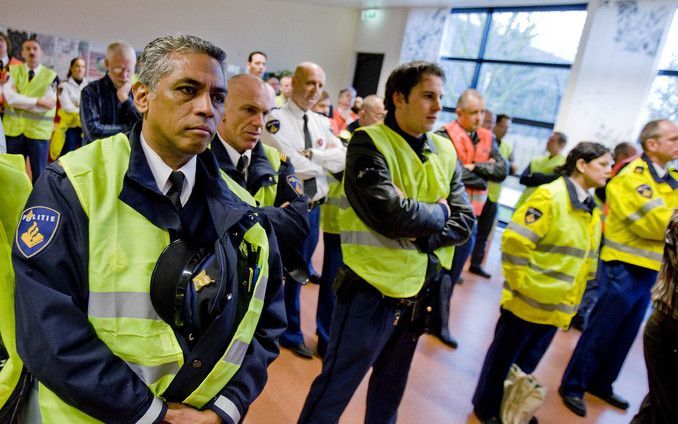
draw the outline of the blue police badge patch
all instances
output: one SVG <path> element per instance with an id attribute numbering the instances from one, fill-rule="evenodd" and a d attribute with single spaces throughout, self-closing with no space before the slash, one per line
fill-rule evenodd
<path id="1" fill-rule="evenodd" d="M 301 182 L 297 176 L 295 175 L 290 175 L 288 176 L 287 177 L 287 181 L 290 187 L 300 196 L 304 194 L 303 190 L 303 186 Z"/>
<path id="2" fill-rule="evenodd" d="M 268 121 L 265 126 L 266 130 L 272 134 L 274 134 L 278 132 L 280 128 L 280 122 L 277 118 L 272 120 Z"/>
<path id="3" fill-rule="evenodd" d="M 653 194 L 650 186 L 646 184 L 644 184 L 637 187 L 636 190 L 640 195 L 647 198 L 651 198 Z"/>
<path id="4" fill-rule="evenodd" d="M 24 211 L 18 226 L 16 236 L 16 243 L 19 250 L 26 258 L 30 258 L 38 253 L 48 246 L 57 230 L 60 220 L 60 213 L 53 209 L 41 206 L 34 206 Z"/>
<path id="5" fill-rule="evenodd" d="M 531 207 L 529 207 L 526 212 L 525 217 L 524 219 L 526 224 L 531 224 L 535 222 L 543 216 L 543 213 L 539 210 L 535 208 Z"/>

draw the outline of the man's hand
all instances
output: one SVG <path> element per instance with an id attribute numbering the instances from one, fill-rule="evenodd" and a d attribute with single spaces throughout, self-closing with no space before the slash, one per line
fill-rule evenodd
<path id="1" fill-rule="evenodd" d="M 298 152 L 303 156 L 312 161 L 313 153 L 312 149 L 303 149 Z"/>
<path id="2" fill-rule="evenodd" d="M 439 198 L 436 203 L 438 203 L 444 205 L 446 208 L 448 213 L 448 217 L 451 216 L 451 209 L 448 202 L 446 198 Z"/>
<path id="3" fill-rule="evenodd" d="M 46 109 L 51 109 L 55 107 L 56 106 L 56 102 L 53 97 L 49 96 L 44 96 L 37 100 L 36 105 Z"/>
<path id="4" fill-rule="evenodd" d="M 129 98 L 129 94 L 132 86 L 132 82 L 131 79 L 128 81 L 119 88 L 116 93 L 118 98 L 121 103 L 126 102 Z"/>
<path id="5" fill-rule="evenodd" d="M 474 170 L 475 166 L 475 164 L 471 163 L 473 164 L 465 164 L 463 165 L 467 170 L 472 172 Z"/>
<path id="6" fill-rule="evenodd" d="M 219 416 L 214 411 L 210 410 L 200 411 L 189 406 L 177 403 L 168 403 L 168 409 L 162 422 L 165 423 L 180 424 L 184 423 L 189 424 L 222 424 L 223 422 Z"/>

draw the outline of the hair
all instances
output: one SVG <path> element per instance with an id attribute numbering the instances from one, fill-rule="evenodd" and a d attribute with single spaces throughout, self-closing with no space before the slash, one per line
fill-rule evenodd
<path id="1" fill-rule="evenodd" d="M 67 75 L 67 78 L 69 78 L 72 76 L 72 72 L 71 69 L 75 63 L 75 62 L 79 60 L 85 60 L 80 57 L 75 57 L 70 61 L 69 68 Z"/>
<path id="2" fill-rule="evenodd" d="M 572 175 L 576 169 L 576 164 L 579 159 L 583 159 L 587 163 L 610 152 L 608 148 L 600 143 L 584 141 L 577 144 L 569 153 L 564 164 L 555 168 L 555 173 L 566 176 Z"/>
<path id="3" fill-rule="evenodd" d="M 456 109 L 463 109 L 463 107 L 467 102 L 470 98 L 474 98 L 482 100 L 483 98 L 481 94 L 477 90 L 473 89 L 468 89 L 464 91 L 463 91 L 458 100 L 456 105 Z"/>
<path id="4" fill-rule="evenodd" d="M 4 40 L 7 46 L 7 50 L 8 56 L 11 54 L 11 49 L 12 47 L 11 42 L 5 33 L 1 32 L 0 33 L 0 38 Z"/>
<path id="5" fill-rule="evenodd" d="M 323 90 L 318 101 L 318 103 L 325 100 L 325 99 L 329 99 L 330 97 L 329 93 L 327 91 Z"/>
<path id="6" fill-rule="evenodd" d="M 511 117 L 505 114 L 498 114 L 496 118 L 496 124 L 498 124 L 503 120 L 511 120 Z"/>
<path id="7" fill-rule="evenodd" d="M 33 42 L 37 44 L 41 49 L 42 47 L 40 43 L 37 39 L 38 38 L 26 38 L 28 39 L 23 40 L 21 44 L 21 48 L 23 49 L 24 45 L 28 42 Z M 9 51 L 9 44 L 8 46 L 8 53 Z"/>
<path id="8" fill-rule="evenodd" d="M 655 138 L 659 136 L 658 131 L 659 133 L 659 128 L 661 123 L 669 119 L 664 118 L 662 119 L 653 120 L 644 125 L 639 137 L 639 141 L 643 149 L 646 150 L 646 143 L 648 139 Z"/>
<path id="9" fill-rule="evenodd" d="M 264 56 L 265 59 L 267 59 L 267 55 L 264 52 L 260 51 L 252 51 L 248 56 L 248 63 L 252 62 L 253 56 L 257 54 Z"/>
<path id="10" fill-rule="evenodd" d="M 561 146 L 566 144 L 567 142 L 567 136 L 563 132 L 555 131 L 552 134 L 559 138 L 558 139 L 559 143 Z"/>
<path id="11" fill-rule="evenodd" d="M 356 89 L 352 87 L 348 87 L 343 89 L 339 91 L 339 98 L 343 93 L 348 92 L 350 92 L 351 96 L 351 98 L 355 98 L 357 94 Z"/>
<path id="12" fill-rule="evenodd" d="M 615 146 L 613 152 L 613 156 L 616 162 L 618 156 L 629 156 L 629 152 L 632 148 L 635 152 L 635 148 L 632 143 L 626 142 L 621 142 Z"/>
<path id="13" fill-rule="evenodd" d="M 216 60 L 225 74 L 225 67 L 226 53 L 220 48 L 210 42 L 194 36 L 185 34 L 181 34 L 174 36 L 166 36 L 157 38 L 146 45 L 139 60 L 138 79 L 153 90 L 159 81 L 170 73 L 175 68 L 175 56 L 183 55 L 191 53 L 198 54 L 205 54 Z"/>
<path id="14" fill-rule="evenodd" d="M 393 97 L 395 93 L 402 93 L 407 101 L 412 88 L 418 84 L 425 75 L 434 75 L 439 77 L 445 82 L 445 74 L 442 68 L 434 63 L 422 61 L 413 61 L 401 65 L 395 68 L 391 73 L 386 83 L 385 96 L 384 102 L 389 114 L 395 113 L 395 105 L 393 101 Z"/>
<path id="15" fill-rule="evenodd" d="M 124 41 L 116 41 L 110 44 L 109 44 L 106 50 L 106 59 L 111 60 L 114 56 L 127 54 L 132 55 L 136 57 L 136 53 L 133 47 L 128 43 Z"/>

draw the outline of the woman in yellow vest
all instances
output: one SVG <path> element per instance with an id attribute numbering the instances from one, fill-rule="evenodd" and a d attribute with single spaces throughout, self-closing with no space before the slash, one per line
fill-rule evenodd
<path id="1" fill-rule="evenodd" d="M 598 248 L 601 235 L 600 215 L 588 191 L 593 188 L 603 186 L 609 177 L 612 158 L 608 149 L 599 143 L 581 142 L 570 152 L 564 165 L 555 169 L 563 177 L 540 187 L 516 210 L 502 238 L 502 268 L 506 280 L 501 301 L 500 315 L 492 343 L 487 353 L 473 399 L 475 415 L 484 423 L 498 423 L 503 390 L 503 383 L 512 364 L 517 364 L 525 373 L 532 373 L 548 347 L 558 328 L 566 329 L 577 310 L 587 281 L 596 270 Z"/>
<path id="2" fill-rule="evenodd" d="M 60 107 L 58 113 L 60 120 L 58 125 L 52 137 L 50 148 L 50 155 L 53 160 L 81 146 L 82 140 L 82 131 L 79 111 L 80 107 L 81 91 L 88 82 L 85 77 L 86 69 L 86 65 L 84 60 L 80 58 L 73 58 L 70 63 L 69 71 L 67 75 L 67 80 L 60 83 L 58 87 L 58 96 Z"/>

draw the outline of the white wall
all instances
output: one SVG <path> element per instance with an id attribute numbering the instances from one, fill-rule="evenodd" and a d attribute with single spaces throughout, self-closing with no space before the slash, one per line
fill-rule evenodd
<path id="1" fill-rule="evenodd" d="M 360 11 L 351 9 L 267 0 L 249 0 L 245 2 L 232 0 L 165 0 L 159 1 L 137 0 L 8 0 L 3 0 L 0 9 L 0 26 L 81 39 L 105 45 L 114 40 L 124 39 L 138 49 L 154 38 L 162 35 L 182 32 L 196 35 L 212 41 L 228 52 L 228 64 L 244 66 L 249 52 L 260 49 L 268 54 L 268 70 L 293 69 L 300 62 L 309 60 L 316 62 L 324 68 L 327 74 L 327 88 L 335 97 L 339 89 L 352 82 L 354 61 L 354 37 L 360 17 Z"/>
<path id="2" fill-rule="evenodd" d="M 402 44 L 409 11 L 407 8 L 379 9 L 376 18 L 362 21 L 359 14 L 357 18 L 357 27 L 353 49 L 353 57 L 351 61 L 350 72 L 351 79 L 348 83 L 352 82 L 353 71 L 355 66 L 355 53 L 359 52 L 366 53 L 384 53 L 384 58 L 378 88 L 378 94 L 383 95 L 386 81 L 391 71 L 400 64 L 400 59 Z M 336 101 L 336 93 L 329 92 Z"/>

